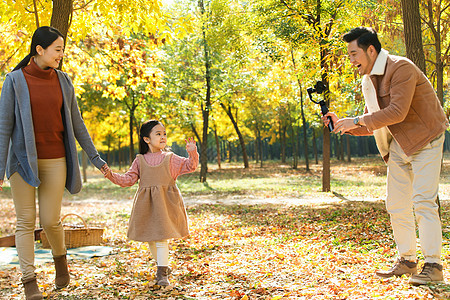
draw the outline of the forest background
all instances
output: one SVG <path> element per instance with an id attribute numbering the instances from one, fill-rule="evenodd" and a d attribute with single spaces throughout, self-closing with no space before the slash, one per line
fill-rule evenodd
<path id="1" fill-rule="evenodd" d="M 312 93 L 312 100 L 324 100 L 340 117 L 362 115 L 364 104 L 360 91 L 360 78 L 350 64 L 341 35 L 356 26 L 372 26 L 378 31 L 383 47 L 393 54 L 409 57 L 428 75 L 448 116 L 450 112 L 448 101 L 449 19 L 450 0 L 384 0 L 345 1 L 335 0 L 252 0 L 248 1 L 218 0 L 179 1 L 89 0 L 5 0 L 0 3 L 0 89 L 5 76 L 28 52 L 32 33 L 38 26 L 52 25 L 66 35 L 66 55 L 61 67 L 73 80 L 80 109 L 97 149 L 115 170 L 126 170 L 137 152 L 138 128 L 146 119 L 157 118 L 165 124 L 173 151 L 184 156 L 184 139 L 193 135 L 198 143 L 201 160 L 199 171 L 178 182 L 189 204 L 192 237 L 175 243 L 171 253 L 177 281 L 181 284 L 168 293 L 147 289 L 152 275 L 148 270 L 145 246 L 127 241 L 125 235 L 132 191 L 111 187 L 90 169 L 84 153 L 80 151 L 86 185 L 82 193 L 75 196 L 66 195 L 63 212 L 81 212 L 106 228 L 105 243 L 129 252 L 92 262 L 71 263 L 71 274 L 77 279 L 69 292 L 76 299 L 139 299 L 158 298 L 209 299 L 214 298 L 253 299 L 366 299 L 370 298 L 419 299 L 448 294 L 448 285 L 413 289 L 402 279 L 384 282 L 371 277 L 374 268 L 385 267 L 396 255 L 383 202 L 347 202 L 348 199 L 383 198 L 386 168 L 379 157 L 372 137 L 333 136 L 321 123 L 319 106 L 309 99 L 306 90 L 322 80 L 328 88 L 323 94 Z M 0 197 L 1 235 L 12 234 L 14 217 L 9 188 Z M 0 272 L 1 296 L 20 299 L 19 275 L 17 271 Z M 55 294 L 46 278 L 43 287 L 49 299 L 69 299 L 66 291 Z M 291 202 L 297 198 L 311 206 L 288 208 L 271 204 Z M 444 259 L 450 258 L 449 229 L 444 226 Z M 445 200 L 450 197 L 450 181 L 444 180 L 441 194 Z M 268 199 L 263 205 L 242 206 L 239 199 L 250 205 L 254 199 Z M 447 200 L 443 202 L 443 225 L 449 218 Z M 225 194 L 230 206 L 213 204 Z M 449 174 L 449 164 L 444 158 L 443 177 Z M 99 206 L 97 200 L 115 200 L 107 206 Z M 44 266 L 40 275 L 54 271 Z M 93 288 L 100 273 L 105 277 Z M 330 199 L 335 202 L 329 206 L 321 205 Z M 330 192 L 318 197 L 317 191 Z M 450 150 L 447 137 L 445 152 Z"/>
<path id="2" fill-rule="evenodd" d="M 378 153 L 372 138 L 330 135 L 320 121 L 320 107 L 307 97 L 306 89 L 321 79 L 328 88 L 323 94 L 312 94 L 315 101 L 324 100 L 332 111 L 342 117 L 362 114 L 364 105 L 360 94 L 360 78 L 350 64 L 341 35 L 356 25 L 371 26 L 378 31 L 383 47 L 393 54 L 408 56 L 419 65 L 431 80 L 448 115 L 447 93 L 449 10 L 447 1 L 405 1 L 403 12 L 400 0 L 337 1 L 297 1 L 275 0 L 233 1 L 226 0 L 161 2 L 157 1 L 70 1 L 66 0 L 44 1 L 17 0 L 0 2 L 0 81 L 27 54 L 32 33 L 38 26 L 52 24 L 66 35 L 66 55 L 62 67 L 73 79 L 80 108 L 96 146 L 111 165 L 126 166 L 133 160 L 137 150 L 138 128 L 144 121 L 153 118 L 161 120 L 167 127 L 169 142 L 176 153 L 183 153 L 184 138 L 193 135 L 198 142 L 201 154 L 200 182 L 207 181 L 208 162 L 234 161 L 241 161 L 244 168 L 248 168 L 250 159 L 263 166 L 265 160 L 280 159 L 282 163 L 290 162 L 295 170 L 301 163 L 308 171 L 311 158 L 317 164 L 321 155 L 323 159 L 323 191 L 330 191 L 330 156 L 349 161 L 352 155 L 365 156 Z M 83 166 L 87 162 L 83 154 Z"/>

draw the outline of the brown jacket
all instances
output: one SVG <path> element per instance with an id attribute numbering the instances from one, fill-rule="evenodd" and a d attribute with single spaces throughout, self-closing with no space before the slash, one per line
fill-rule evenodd
<path id="1" fill-rule="evenodd" d="M 406 155 L 410 156 L 414 153 L 422 148 L 444 131 L 450 125 L 434 90 L 431 84 L 423 73 L 408 59 L 403 57 L 388 55 L 384 75 L 371 75 L 370 77 L 377 93 L 377 98 L 380 110 L 369 114 L 366 106 L 365 110 L 364 121 L 366 126 L 350 131 L 349 134 L 356 135 L 371 135 L 374 130 L 387 126 L 394 139 L 398 142 Z M 382 158 L 387 162 L 388 156 Z"/>

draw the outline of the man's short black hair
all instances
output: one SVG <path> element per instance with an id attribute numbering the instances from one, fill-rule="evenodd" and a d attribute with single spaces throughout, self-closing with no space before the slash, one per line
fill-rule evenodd
<path id="1" fill-rule="evenodd" d="M 376 32 L 373 28 L 367 27 L 356 27 L 351 30 L 343 36 L 343 40 L 349 43 L 357 39 L 357 45 L 365 51 L 366 51 L 369 46 L 373 45 L 378 54 L 381 50 L 381 44 L 379 40 Z"/>

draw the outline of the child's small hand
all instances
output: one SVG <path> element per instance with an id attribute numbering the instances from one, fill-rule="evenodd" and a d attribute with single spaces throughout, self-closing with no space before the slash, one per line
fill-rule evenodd
<path id="1" fill-rule="evenodd" d="M 196 150 L 196 143 L 194 139 L 192 138 L 194 137 L 190 137 L 186 140 L 186 149 L 188 152 Z"/>

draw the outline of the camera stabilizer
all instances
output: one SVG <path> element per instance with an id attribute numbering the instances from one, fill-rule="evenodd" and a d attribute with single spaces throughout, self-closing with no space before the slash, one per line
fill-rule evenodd
<path id="1" fill-rule="evenodd" d="M 324 115 L 328 112 L 328 108 L 324 100 L 316 101 L 314 101 L 312 97 L 312 93 L 322 94 L 326 89 L 326 88 L 325 84 L 321 81 L 317 81 L 314 87 L 307 88 L 307 90 L 310 100 L 315 103 L 320 105 L 321 109 L 322 115 Z M 330 121 L 328 125 L 329 130 L 332 131 L 334 128 L 333 123 L 331 119 L 331 117 L 327 116 L 328 120 Z"/>

